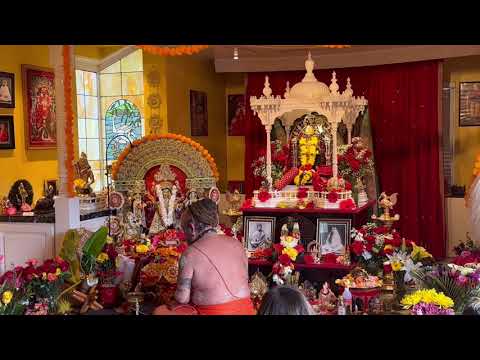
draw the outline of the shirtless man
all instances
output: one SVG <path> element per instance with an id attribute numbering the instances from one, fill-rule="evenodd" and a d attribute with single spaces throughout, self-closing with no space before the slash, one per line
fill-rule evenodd
<path id="1" fill-rule="evenodd" d="M 201 315 L 253 315 L 255 312 L 251 301 L 248 280 L 248 260 L 242 244 L 233 238 L 217 234 L 218 217 L 217 206 L 212 200 L 205 198 L 190 205 L 182 215 L 181 224 L 189 246 L 180 259 L 179 270 L 175 299 L 180 304 L 192 304 Z M 169 307 L 175 312 L 175 306 Z M 155 314 L 163 313 L 156 310 Z"/>

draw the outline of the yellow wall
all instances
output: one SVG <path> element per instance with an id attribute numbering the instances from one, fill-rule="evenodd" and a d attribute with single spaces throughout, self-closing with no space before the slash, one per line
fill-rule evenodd
<path id="1" fill-rule="evenodd" d="M 16 105 L 15 109 L 8 109 L 0 108 L 0 115 L 14 115 L 14 121 L 15 140 L 16 148 L 13 150 L 0 150 L 0 167 L 1 171 L 0 180 L 0 196 L 7 196 L 10 188 L 16 180 L 23 178 L 27 180 L 32 184 L 34 192 L 34 202 L 43 195 L 43 183 L 45 179 L 57 179 L 57 162 L 56 150 L 26 150 L 25 144 L 23 103 L 21 65 L 27 64 L 45 67 L 49 67 L 49 55 L 48 46 L 44 45 L 38 45 L 34 46 L 26 45 L 21 46 L 3 45 L 0 48 L 0 71 L 14 73 L 15 75 L 15 99 Z"/>
<path id="2" fill-rule="evenodd" d="M 208 126 L 208 136 L 192 137 L 196 141 L 203 145 L 211 153 L 215 160 L 220 174 L 220 180 L 218 184 L 221 191 L 226 190 L 227 176 L 226 138 L 225 93 L 225 83 L 223 75 L 215 73 L 213 61 L 195 56 L 170 57 L 166 58 L 166 74 L 167 84 L 166 88 L 168 116 L 168 132 L 191 136 L 190 125 L 190 89 L 207 92 Z"/>
<path id="3" fill-rule="evenodd" d="M 168 129 L 167 102 L 167 85 L 166 62 L 166 58 L 143 52 L 144 74 L 144 90 L 145 112 L 145 133 L 150 134 L 150 121 L 152 113 L 159 116 L 162 124 L 161 133 L 166 133 Z M 159 94 L 160 100 L 160 105 L 159 109 L 152 110 L 148 103 L 148 97 L 153 93 Z M 159 76 L 159 86 L 151 85 L 149 79 L 149 74 L 152 72 L 157 72 Z"/>
<path id="4" fill-rule="evenodd" d="M 228 103 L 227 99 L 229 94 L 245 94 L 245 73 L 228 73 L 224 75 L 225 77 L 225 114 L 227 130 L 226 132 L 227 136 L 227 181 L 244 181 L 244 165 L 245 143 L 245 136 L 228 136 Z"/>
<path id="5" fill-rule="evenodd" d="M 465 57 L 444 60 L 444 81 L 455 82 L 455 100 L 454 117 L 452 120 L 454 124 L 455 134 L 454 180 L 456 184 L 468 186 L 471 180 L 474 161 L 477 154 L 480 153 L 480 126 L 472 127 L 459 127 L 459 82 L 466 81 L 480 81 L 480 56 Z"/>

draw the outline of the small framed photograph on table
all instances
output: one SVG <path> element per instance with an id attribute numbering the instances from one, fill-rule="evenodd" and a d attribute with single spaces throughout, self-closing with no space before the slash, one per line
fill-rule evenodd
<path id="1" fill-rule="evenodd" d="M 273 242 L 275 233 L 275 217 L 267 217 L 245 216 L 244 223 L 245 245 L 247 251 L 252 252 L 258 249 L 266 248 L 270 247 Z"/>
<path id="2" fill-rule="evenodd" d="M 327 219 L 319 218 L 317 221 L 317 242 L 320 247 L 322 255 L 333 253 L 337 255 L 343 255 L 348 248 L 350 243 L 351 219 Z"/>

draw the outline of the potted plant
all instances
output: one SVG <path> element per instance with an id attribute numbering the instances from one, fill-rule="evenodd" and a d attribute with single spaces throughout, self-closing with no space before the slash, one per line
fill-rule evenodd
<path id="1" fill-rule="evenodd" d="M 116 261 L 118 254 L 113 244 L 106 244 L 102 252 L 96 257 L 96 272 L 99 279 L 99 285 L 98 289 L 99 297 L 99 302 L 106 308 L 115 306 L 117 303 L 119 294 L 119 290 L 116 279 L 122 274 L 116 270 Z"/>

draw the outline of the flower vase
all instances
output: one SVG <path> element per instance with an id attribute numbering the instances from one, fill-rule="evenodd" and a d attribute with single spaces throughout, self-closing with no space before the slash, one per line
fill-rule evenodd
<path id="1" fill-rule="evenodd" d="M 118 286 L 111 284 L 102 284 L 98 289 L 99 301 L 104 307 L 105 308 L 110 308 L 114 307 L 117 303 L 119 292 Z"/>
<path id="2" fill-rule="evenodd" d="M 401 307 L 400 303 L 404 296 L 406 295 L 407 289 L 404 278 L 406 273 L 403 269 L 402 271 L 397 271 L 393 272 L 394 288 L 394 292 L 395 304 L 397 308 L 401 308 Z"/>

